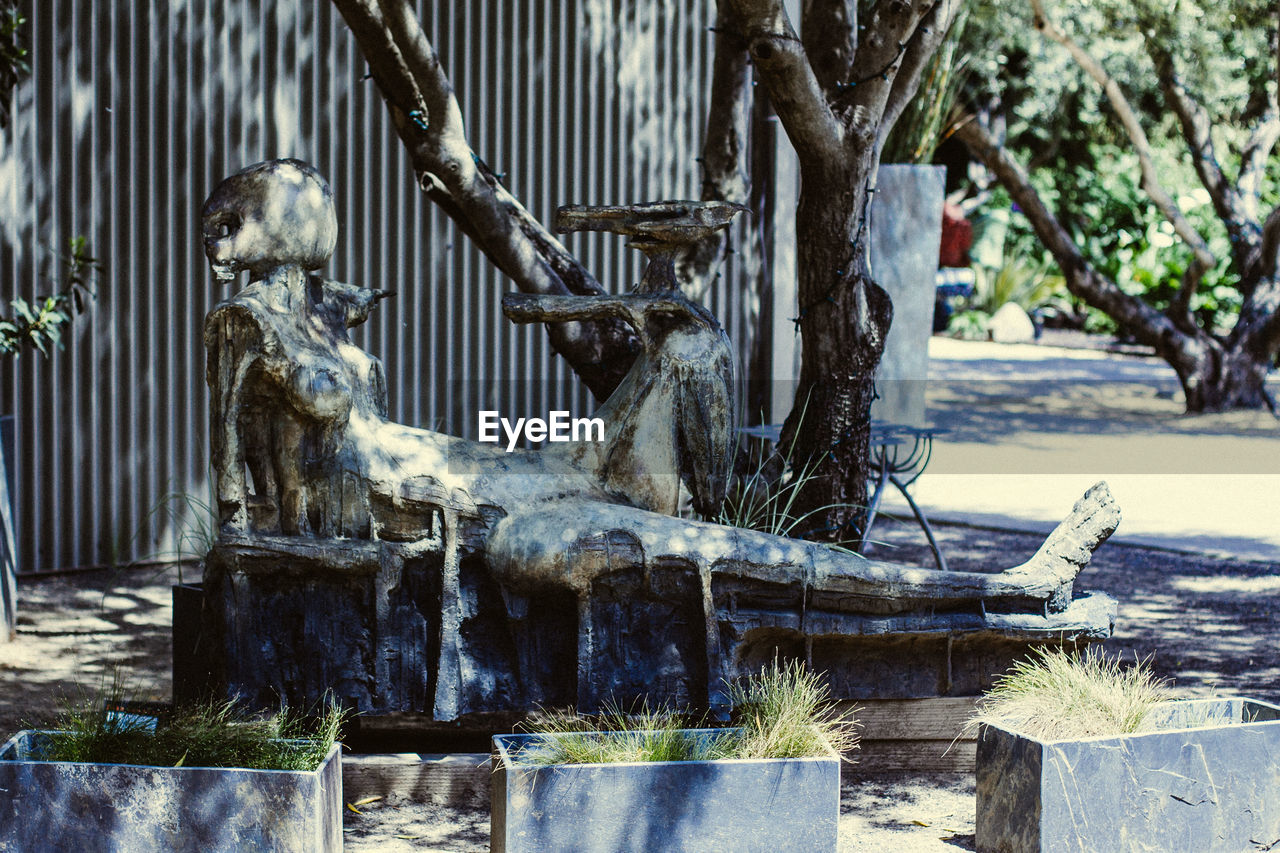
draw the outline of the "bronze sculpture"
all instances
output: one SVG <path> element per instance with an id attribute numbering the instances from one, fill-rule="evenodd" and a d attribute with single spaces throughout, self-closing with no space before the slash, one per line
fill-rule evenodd
<path id="1" fill-rule="evenodd" d="M 634 326 L 645 348 L 623 383 L 596 414 L 605 421 L 605 442 L 514 452 L 388 421 L 381 363 L 351 343 L 347 329 L 364 321 L 382 294 L 314 276 L 337 242 L 332 192 L 316 171 L 297 161 L 269 161 L 233 175 L 213 192 L 204 208 L 206 252 L 219 279 L 247 269 L 250 285 L 211 311 L 205 326 L 212 408 L 211 442 L 222 531 L 205 573 L 212 634 L 227 687 L 247 697 L 312 701 L 327 687 L 365 712 L 418 711 L 443 719 L 558 702 L 592 708 L 611 696 L 716 705 L 720 683 L 772 653 L 804 655 L 849 693 L 865 692 L 876 672 L 859 670 L 857 644 L 872 636 L 947 638 L 946 677 L 916 676 L 907 690 L 925 696 L 956 689 L 951 663 L 952 636 L 1000 635 L 1015 644 L 1060 635 L 1109 636 L 1115 604 L 1101 595 L 1072 600 L 1075 577 L 1118 523 L 1119 511 L 1102 483 L 1090 490 L 1030 562 L 998 574 L 945 572 L 871 561 L 824 545 L 676 517 L 681 481 L 704 514 L 718 507 L 728 483 L 736 436 L 732 352 L 714 316 L 679 292 L 671 266 L 677 250 L 726 226 L 739 207 L 721 203 L 670 202 L 622 207 L 561 209 L 557 227 L 622 232 L 651 259 L 637 292 L 620 296 L 507 296 L 503 311 L 516 322 L 559 322 L 615 316 Z"/>

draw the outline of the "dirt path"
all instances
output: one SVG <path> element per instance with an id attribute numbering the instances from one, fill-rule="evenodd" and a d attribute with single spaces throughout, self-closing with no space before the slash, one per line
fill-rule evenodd
<path id="1" fill-rule="evenodd" d="M 1280 566 L 1111 544 L 1104 546 L 1080 581 L 1081 589 L 1103 589 L 1121 602 L 1115 637 L 1106 646 L 1113 655 L 1151 657 L 1154 669 L 1186 693 L 1234 692 L 1280 702 L 1280 652 L 1274 639 L 1280 635 Z M 73 693 L 77 682 L 92 687 L 116 665 L 126 666 L 140 698 L 166 698 L 170 688 L 169 631 L 172 572 L 136 571 L 24 580 L 19 585 L 20 622 L 18 642 L 0 646 L 0 733 L 11 734 L 24 720 L 38 722 L 57 710 L 59 697 Z M 846 778 L 841 805 L 842 851 L 949 851 L 973 849 L 973 778 L 967 774 L 878 774 L 861 778 Z M 475 851 L 488 849 L 488 817 L 484 810 L 458 811 L 399 801 L 383 801 L 346 814 L 347 851 L 441 850 Z M 946 525 L 937 532 L 953 568 L 980 570 L 1014 565 L 1035 551 L 1039 536 Z M 928 566 L 930 558 L 917 527 L 885 522 L 876 536 L 888 544 L 877 546 L 873 556 Z"/>

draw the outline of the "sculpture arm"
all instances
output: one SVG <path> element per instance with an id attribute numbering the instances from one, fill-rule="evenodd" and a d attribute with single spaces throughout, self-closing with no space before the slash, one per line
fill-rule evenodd
<path id="1" fill-rule="evenodd" d="M 239 417 L 246 379 L 263 349 L 261 329 L 247 309 L 240 305 L 224 304 L 210 312 L 205 323 L 204 334 L 207 353 L 206 380 L 211 392 L 210 423 L 211 463 L 215 480 L 219 520 L 222 526 L 234 531 L 245 531 L 248 526 L 246 499 L 245 448 L 239 425 Z"/>
<path id="2" fill-rule="evenodd" d="M 505 294 L 502 299 L 503 310 L 508 319 L 517 323 L 558 322 L 578 320 L 621 319 L 643 334 L 646 315 L 652 313 L 663 313 L 693 316 L 689 303 L 681 298 L 635 294 L 612 296 L 578 296 L 531 294 Z"/>
<path id="3" fill-rule="evenodd" d="M 488 540 L 488 560 L 498 578 L 514 587 L 559 587 L 585 596 L 596 576 L 633 564 L 648 566 L 681 561 L 709 576 L 737 577 L 762 585 L 802 587 L 802 593 L 829 610 L 887 615 L 928 607 L 957 607 L 968 603 L 1059 612 L 1070 603 L 1073 580 L 1088 562 L 1093 550 L 1114 531 L 1120 512 L 1105 485 L 1098 484 L 1081 499 L 1071 517 L 1055 530 L 1035 558 L 1022 566 L 1000 573 L 948 572 L 874 561 L 818 543 L 779 537 L 757 531 L 680 519 L 626 507 L 578 500 L 560 501 L 502 519 Z"/>

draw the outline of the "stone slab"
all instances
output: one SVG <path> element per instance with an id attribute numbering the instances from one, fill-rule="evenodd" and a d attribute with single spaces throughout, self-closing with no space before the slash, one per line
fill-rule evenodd
<path id="1" fill-rule="evenodd" d="M 944 198 L 945 168 L 941 166 L 895 164 L 880 166 L 871 214 L 870 262 L 873 277 L 892 297 L 894 314 L 877 377 L 878 398 L 873 407 L 873 418 L 882 422 L 908 424 L 922 427 L 926 425 L 925 381 L 928 377 L 928 343 L 932 330 Z"/>
<path id="2" fill-rule="evenodd" d="M 817 853 L 836 850 L 840 791 L 840 762 L 836 757 L 760 760 L 562 765 L 543 767 L 518 764 L 511 753 L 537 735 L 501 735 L 495 737 L 491 849 L 495 853 L 526 851 L 706 850 Z"/>
<path id="3" fill-rule="evenodd" d="M 1168 712 L 1168 724 L 1195 726 L 1113 737 L 1043 742 L 999 727 L 984 727 L 979 735 L 976 764 L 977 807 L 976 840 L 978 850 L 999 853 L 1090 851 L 1234 851 L 1277 848 L 1280 835 L 1280 707 L 1248 698 L 1176 701 Z"/>
<path id="4" fill-rule="evenodd" d="M 0 851 L 65 851 L 79 853 L 142 851 L 227 851 L 263 850 L 326 853 L 342 850 L 342 775 L 339 745 L 335 745 L 322 765 L 312 772 L 52 762 L 37 760 L 41 732 L 21 731 L 0 748 Z"/>

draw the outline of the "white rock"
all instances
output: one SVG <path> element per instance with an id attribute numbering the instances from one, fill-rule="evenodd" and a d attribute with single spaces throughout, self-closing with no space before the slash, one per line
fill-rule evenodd
<path id="1" fill-rule="evenodd" d="M 1032 341 L 1035 335 L 1034 325 L 1027 312 L 1015 303 L 1006 303 L 998 309 L 989 321 L 988 330 L 992 341 L 1002 343 L 1018 343 Z"/>

